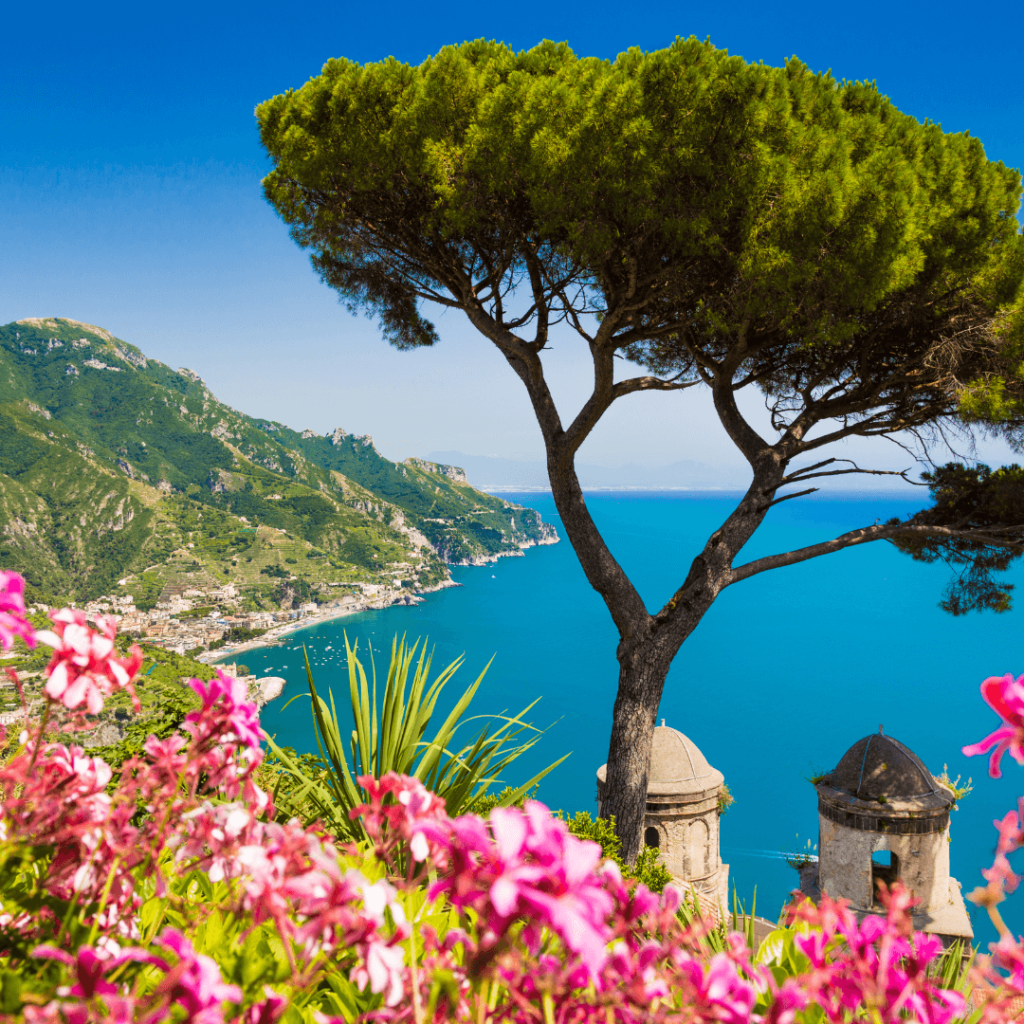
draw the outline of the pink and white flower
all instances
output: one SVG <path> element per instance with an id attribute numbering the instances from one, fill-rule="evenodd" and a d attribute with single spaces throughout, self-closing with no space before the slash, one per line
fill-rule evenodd
<path id="1" fill-rule="evenodd" d="M 225 1002 L 242 1003 L 242 991 L 237 985 L 224 983 L 219 966 L 211 957 L 197 953 L 189 940 L 180 932 L 173 928 L 165 928 L 156 942 L 175 954 L 177 961 L 173 966 L 157 960 L 167 971 L 167 975 L 158 985 L 156 991 L 173 1005 L 185 1011 L 184 1020 L 193 1024 L 221 1024 L 224 1020 L 223 1006 Z"/>
<path id="2" fill-rule="evenodd" d="M 185 722 L 206 729 L 216 726 L 226 742 L 235 742 L 254 751 L 260 751 L 262 737 L 256 705 L 248 701 L 247 683 L 243 679 L 227 675 L 218 669 L 216 675 L 207 684 L 197 678 L 188 683 L 203 701 L 202 709 L 187 714 Z"/>
<path id="3" fill-rule="evenodd" d="M 46 672 L 48 677 L 45 689 L 47 696 L 62 703 L 71 710 L 85 705 L 90 714 L 96 714 L 104 707 L 104 698 L 118 689 L 128 689 L 137 711 L 140 705 L 132 688 L 132 682 L 142 663 L 142 654 L 137 645 L 132 647 L 128 659 L 115 656 L 116 621 L 111 617 L 99 617 L 96 622 L 101 632 L 91 630 L 85 612 L 67 608 L 50 614 L 55 627 L 54 631 L 39 631 L 35 637 L 55 650 Z"/>
<path id="4" fill-rule="evenodd" d="M 21 637 L 30 648 L 34 648 L 36 643 L 36 632 L 31 623 L 27 620 L 24 602 L 24 592 L 25 582 L 23 577 L 15 572 L 0 570 L 0 649 L 5 651 L 10 649 L 16 636 Z"/>

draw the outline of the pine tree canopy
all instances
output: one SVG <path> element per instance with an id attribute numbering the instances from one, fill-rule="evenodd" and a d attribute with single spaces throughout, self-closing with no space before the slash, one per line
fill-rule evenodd
<path id="1" fill-rule="evenodd" d="M 433 344 L 438 338 L 424 301 L 463 309 L 487 336 L 508 332 L 540 351 L 554 323 L 566 320 L 608 356 L 617 351 L 677 386 L 730 371 L 733 386 L 755 384 L 772 397 L 780 417 L 813 397 L 813 419 L 872 416 L 879 431 L 919 426 L 960 408 L 972 418 L 1012 420 L 1022 413 L 1024 247 L 1016 217 L 1021 191 L 1020 173 L 987 159 L 980 141 L 904 115 L 871 83 L 841 82 L 791 59 L 782 69 L 750 63 L 690 37 L 658 52 L 626 51 L 615 62 L 575 56 L 566 45 L 547 42 L 523 53 L 484 40 L 446 48 L 416 68 L 391 60 L 364 65 L 336 58 L 302 88 L 272 98 L 257 109 L 263 143 L 276 164 L 263 186 L 322 276 L 350 305 L 377 315 L 388 339 L 400 347 Z"/>

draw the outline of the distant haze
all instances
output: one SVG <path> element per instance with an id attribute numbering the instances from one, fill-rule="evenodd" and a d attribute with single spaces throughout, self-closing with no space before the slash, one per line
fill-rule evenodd
<path id="1" fill-rule="evenodd" d="M 731 490 L 744 489 L 750 481 L 734 467 L 718 467 L 690 460 L 684 460 L 661 466 L 651 467 L 629 464 L 616 467 L 582 464 L 575 468 L 584 489 L 642 489 Z M 549 483 L 545 463 L 538 461 L 522 461 L 493 456 L 476 456 L 457 451 L 435 451 L 430 453 L 429 460 L 465 468 L 469 483 L 486 490 L 548 489 Z"/>
<path id="2" fill-rule="evenodd" d="M 730 491 L 745 490 L 750 482 L 750 475 L 735 465 L 717 466 L 690 460 L 683 460 L 660 466 L 622 465 L 614 467 L 581 463 L 575 468 L 584 490 L 659 490 Z M 466 471 L 469 483 L 485 491 L 549 490 L 549 483 L 545 464 L 540 461 L 515 460 L 492 455 L 484 456 L 450 450 L 429 452 L 428 458 L 432 461 L 460 467 Z M 815 481 L 826 490 L 905 492 L 909 495 L 915 490 L 899 477 L 850 475 Z"/>

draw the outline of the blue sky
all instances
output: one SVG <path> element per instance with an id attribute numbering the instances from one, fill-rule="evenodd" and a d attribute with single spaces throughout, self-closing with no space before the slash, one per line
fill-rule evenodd
<path id="1" fill-rule="evenodd" d="M 495 353 L 453 314 L 438 320 L 443 343 L 430 352 L 398 353 L 385 346 L 371 322 L 349 316 L 317 278 L 259 192 L 267 168 L 252 115 L 256 103 L 314 76 L 329 56 L 371 61 L 391 55 L 415 64 L 445 44 L 485 36 L 525 48 L 544 38 L 567 40 L 577 53 L 610 57 L 633 44 L 650 50 L 692 33 L 751 60 L 778 64 L 792 54 L 841 78 L 874 79 L 902 110 L 981 137 L 989 156 L 1019 168 L 1024 162 L 1024 101 L 1019 85 L 1021 41 L 1019 2 L 811 4 L 754 2 L 626 5 L 530 2 L 510 4 L 316 4 L 26 5 L 5 12 L 0 111 L 0 324 L 26 316 L 65 316 L 101 325 L 167 363 L 198 370 L 219 397 L 244 411 L 323 431 L 337 426 L 371 435 L 392 459 L 441 449 L 528 459 L 540 456 L 540 438 L 520 386 Z M 737 461 L 703 401 L 688 393 L 638 397 L 604 422 L 582 452 L 582 460 L 599 464 Z M 555 344 L 552 374 L 557 393 L 569 404 L 580 399 L 587 366 L 569 338 Z M 898 450 L 878 441 L 849 447 L 845 453 L 886 465 L 906 465 Z M 994 462 L 1007 454 L 998 446 L 982 450 Z"/>

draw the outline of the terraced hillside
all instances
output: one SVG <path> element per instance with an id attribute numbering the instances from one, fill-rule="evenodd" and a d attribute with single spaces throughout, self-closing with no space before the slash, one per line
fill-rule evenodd
<path id="1" fill-rule="evenodd" d="M 65 319 L 25 319 L 0 328 L 0 567 L 19 569 L 42 593 L 79 600 L 129 590 L 144 607 L 168 587 L 233 583 L 256 608 L 317 599 L 357 582 L 400 584 L 418 590 L 447 579 L 446 563 L 478 562 L 555 539 L 555 531 L 533 510 L 514 505 L 469 487 L 460 469 L 412 459 L 398 465 L 380 456 L 370 438 L 335 430 L 326 437 L 245 415 L 216 400 L 195 371 L 171 369 L 100 328 Z"/>

